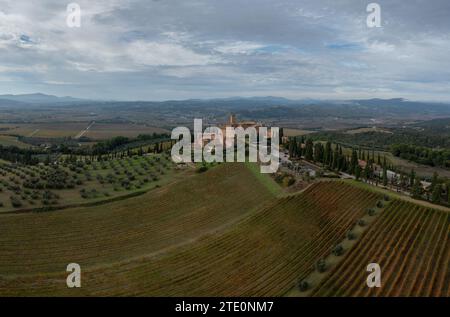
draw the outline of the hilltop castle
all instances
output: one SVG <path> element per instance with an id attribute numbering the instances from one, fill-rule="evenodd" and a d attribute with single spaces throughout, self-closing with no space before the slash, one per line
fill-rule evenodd
<path id="1" fill-rule="evenodd" d="M 226 135 L 226 129 L 227 127 L 238 128 L 243 128 L 244 130 L 248 128 L 255 128 L 258 133 L 259 133 L 259 129 L 264 126 L 262 124 L 254 121 L 244 121 L 238 122 L 235 114 L 231 114 L 229 117 L 228 123 L 225 124 L 221 126 L 220 127 L 224 136 Z M 267 137 L 270 138 L 271 136 L 271 130 L 272 129 L 268 128 L 268 133 Z"/>

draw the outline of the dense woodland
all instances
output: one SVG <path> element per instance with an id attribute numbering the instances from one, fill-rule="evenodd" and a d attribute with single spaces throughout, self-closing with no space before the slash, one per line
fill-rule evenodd
<path id="1" fill-rule="evenodd" d="M 403 159 L 426 165 L 433 166 L 448 168 L 450 167 L 450 150 L 434 150 L 426 147 L 404 144 L 391 144 L 391 150 L 392 154 Z"/>

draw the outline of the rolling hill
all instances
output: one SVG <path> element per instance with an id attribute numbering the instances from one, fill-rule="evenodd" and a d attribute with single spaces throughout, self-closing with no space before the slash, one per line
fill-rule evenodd
<path id="1" fill-rule="evenodd" d="M 45 296 L 285 296 L 297 287 L 297 282 L 306 279 L 313 273 L 318 262 L 330 255 L 362 218 L 384 198 L 382 194 L 348 182 L 336 181 L 314 183 L 302 192 L 289 195 L 283 194 L 276 196 L 267 180 L 263 181 L 245 164 L 223 164 L 207 172 L 188 178 L 140 197 L 96 207 L 80 208 L 45 214 L 10 215 L 0 216 L 0 295 Z M 393 295 L 448 296 L 449 274 L 449 212 L 431 209 L 395 198 L 374 219 L 335 265 L 326 271 L 323 280 L 311 290 L 314 296 L 354 296 Z M 383 269 L 383 288 L 374 290 L 365 288 L 366 267 L 369 262 L 379 262 Z M 80 263 L 82 270 L 82 287 L 77 289 L 66 288 L 66 265 L 73 262 Z"/>
<path id="2" fill-rule="evenodd" d="M 228 296 L 247 295 L 265 295 L 280 296 L 293 287 L 299 277 L 306 275 L 312 270 L 315 261 L 331 251 L 360 216 L 379 199 L 379 195 L 367 192 L 356 187 L 335 182 L 316 184 L 301 194 L 274 199 L 252 174 L 246 174 L 245 169 L 234 167 L 241 177 L 233 177 L 228 165 L 224 165 L 204 178 L 211 184 L 227 175 L 222 185 L 238 185 L 235 194 L 223 192 L 215 198 L 213 187 L 207 187 L 208 199 L 200 192 L 193 191 L 186 197 L 196 202 L 186 206 L 184 213 L 170 209 L 155 211 L 147 217 L 131 208 L 116 210 L 112 207 L 93 210 L 76 210 L 46 215 L 34 215 L 29 218 L 2 218 L 2 229 L 9 228 L 8 239 L 1 242 L 2 247 L 0 293 L 4 295 L 122 295 L 193 296 L 220 295 Z M 65 285 L 65 267 L 69 262 L 78 262 L 83 270 L 83 288 L 71 291 Z M 253 199 L 258 199 L 262 205 L 256 210 L 247 207 L 255 203 Z M 227 220 L 234 219 L 240 221 L 224 226 Z M 152 219 L 154 235 L 146 221 Z M 62 224 L 72 222 L 72 226 L 61 228 Z M 244 196 L 249 196 L 252 201 L 245 202 Z M 86 217 L 86 223 L 75 220 Z M 220 197 L 228 197 L 227 203 Z M 144 196 L 148 203 L 152 200 Z"/>
<path id="3" fill-rule="evenodd" d="M 84 267 L 113 263 L 145 254 L 157 253 L 164 249 L 190 241 L 234 222 L 252 209 L 274 197 L 266 187 L 242 164 L 224 164 L 205 173 L 189 177 L 182 181 L 153 190 L 142 196 L 98 206 L 67 209 L 55 212 L 0 215 L 0 276 L 12 274 L 31 274 L 43 272 L 58 272 L 71 262 L 78 262 Z"/>

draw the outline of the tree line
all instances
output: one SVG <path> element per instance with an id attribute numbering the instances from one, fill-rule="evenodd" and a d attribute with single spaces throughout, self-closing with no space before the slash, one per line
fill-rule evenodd
<path id="1" fill-rule="evenodd" d="M 42 151 L 35 150 L 29 149 L 22 149 L 15 146 L 4 146 L 0 145 L 0 159 L 16 163 L 20 163 L 30 165 L 35 165 L 39 163 L 39 159 L 34 156 L 42 153 Z"/>
<path id="2" fill-rule="evenodd" d="M 384 156 L 383 160 L 378 153 L 376 157 L 374 151 L 368 151 L 352 149 L 352 152 L 350 156 L 345 154 L 342 146 L 338 144 L 334 144 L 329 141 L 325 142 L 325 146 L 322 142 L 313 142 L 313 140 L 308 138 L 306 141 L 304 137 L 299 138 L 289 138 L 286 146 L 289 152 L 291 158 L 298 159 L 303 157 L 308 161 L 316 163 L 321 163 L 324 168 L 340 172 L 344 172 L 353 175 L 358 179 L 362 178 L 368 180 L 372 178 L 375 174 L 375 163 L 383 167 L 387 170 L 389 167 Z M 359 159 L 367 163 L 363 167 L 359 163 Z"/>
<path id="3" fill-rule="evenodd" d="M 431 149 L 426 147 L 407 144 L 391 144 L 391 150 L 392 154 L 403 159 L 430 166 L 436 166 L 446 168 L 450 167 L 450 150 L 446 149 L 438 150 Z"/>
<path id="4" fill-rule="evenodd" d="M 398 191 L 405 191 L 410 193 L 413 198 L 431 201 L 432 203 L 450 204 L 450 180 L 446 178 L 442 178 L 435 172 L 431 180 L 431 184 L 425 189 L 423 181 L 417 174 L 414 169 L 407 173 L 388 163 L 385 156 L 381 157 L 379 153 L 376 154 L 374 150 L 369 151 L 352 148 L 350 155 L 346 154 L 340 144 L 334 144 L 328 140 L 325 144 L 321 142 L 315 142 L 311 139 L 291 137 L 284 146 L 289 152 L 290 159 L 298 159 L 302 158 L 308 161 L 321 164 L 323 168 L 338 172 L 343 172 L 354 176 L 356 180 L 360 180 L 377 185 L 389 186 Z"/>

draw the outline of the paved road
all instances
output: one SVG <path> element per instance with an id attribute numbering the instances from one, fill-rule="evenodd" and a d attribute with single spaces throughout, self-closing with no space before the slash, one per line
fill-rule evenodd
<path id="1" fill-rule="evenodd" d="M 95 123 L 95 121 L 94 121 L 92 122 L 91 122 L 89 126 L 84 130 L 79 133 L 75 138 L 75 139 L 79 139 L 80 138 L 89 131 L 89 130 Z"/>

